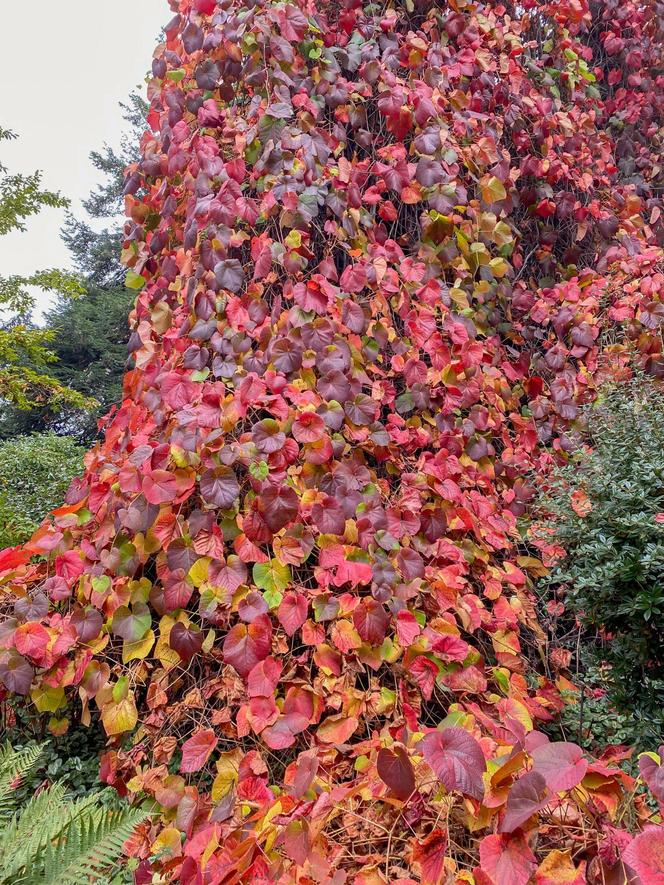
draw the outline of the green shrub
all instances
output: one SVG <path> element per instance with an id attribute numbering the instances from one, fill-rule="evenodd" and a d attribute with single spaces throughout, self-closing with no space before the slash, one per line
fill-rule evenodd
<path id="1" fill-rule="evenodd" d="M 541 587 L 550 603 L 554 592 L 554 630 L 560 639 L 567 633 L 570 648 L 575 644 L 575 621 L 583 627 L 583 656 L 606 683 L 608 704 L 629 717 L 633 738 L 638 742 L 661 739 L 664 722 L 664 395 L 651 380 L 639 378 L 606 390 L 584 414 L 589 447 L 580 448 L 555 475 L 551 486 L 540 503 L 545 528 L 553 532 L 549 540 L 567 550 L 567 556 L 559 560 Z M 567 612 L 557 615 L 555 600 L 563 601 Z"/>
<path id="2" fill-rule="evenodd" d="M 42 748 L 34 744 L 19 751 L 7 745 L 0 747 L 0 885 L 34 885 L 86 885 L 117 882 L 118 862 L 124 843 L 132 834 L 136 826 L 148 816 L 146 811 L 125 806 L 120 809 L 109 809 L 100 799 L 101 793 L 93 793 L 75 800 L 69 797 L 65 787 L 60 781 L 32 791 L 27 799 L 22 801 L 18 788 L 22 783 L 30 782 L 39 765 Z"/>
<path id="3" fill-rule="evenodd" d="M 0 442 L 0 549 L 18 544 L 26 540 L 38 526 L 47 512 L 60 504 L 72 478 L 81 470 L 84 450 L 68 437 L 61 437 L 50 434 L 36 434 Z"/>
<path id="4" fill-rule="evenodd" d="M 12 726 L 6 728 L 4 736 L 16 749 L 35 743 L 42 745 L 37 773 L 40 778 L 50 781 L 58 780 L 66 783 L 68 794 L 75 797 L 82 796 L 99 787 L 100 756 L 105 750 L 106 742 L 103 730 L 97 727 L 95 721 L 90 728 L 78 723 L 72 709 L 70 717 L 71 723 L 67 731 L 56 736 L 49 734 L 49 714 L 38 714 L 20 699 L 9 698 L 5 702 Z M 58 715 L 64 715 L 62 709 Z"/>

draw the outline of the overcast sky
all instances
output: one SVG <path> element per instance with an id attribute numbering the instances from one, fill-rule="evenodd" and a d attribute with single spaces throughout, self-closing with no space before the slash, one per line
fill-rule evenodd
<path id="1" fill-rule="evenodd" d="M 13 172 L 44 171 L 44 185 L 71 199 L 73 213 L 81 215 L 80 204 L 100 178 L 89 159 L 90 151 L 102 148 L 104 141 L 117 146 L 123 125 L 119 105 L 138 84 L 145 90 L 144 79 L 160 29 L 173 17 L 165 0 L 32 0 L 22 4 L 2 0 L 2 26 L 0 30 L 0 126 L 14 130 L 21 137 L 13 142 L 0 142 L 0 160 Z M 59 237 L 64 211 L 47 209 L 28 222 L 28 231 L 0 238 L 0 275 L 28 274 L 41 268 L 71 266 L 69 254 Z"/>

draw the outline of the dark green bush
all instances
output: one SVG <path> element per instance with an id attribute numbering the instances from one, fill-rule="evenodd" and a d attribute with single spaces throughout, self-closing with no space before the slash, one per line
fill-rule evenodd
<path id="1" fill-rule="evenodd" d="M 18 544 L 26 540 L 37 527 L 50 509 L 60 505 L 71 480 L 82 468 L 83 449 L 73 439 L 50 434 L 36 434 L 0 442 L 0 549 Z"/>
<path id="2" fill-rule="evenodd" d="M 577 449 L 566 466 L 558 470 L 540 504 L 543 528 L 552 532 L 549 540 L 568 551 L 541 585 L 559 644 L 576 645 L 575 623 L 582 627 L 583 657 L 606 684 L 608 705 L 629 718 L 633 738 L 638 742 L 661 738 L 664 727 L 664 393 L 651 381 L 639 376 L 632 381 L 607 389 L 584 414 L 587 446 Z M 555 600 L 564 602 L 565 613 L 556 610 Z"/>

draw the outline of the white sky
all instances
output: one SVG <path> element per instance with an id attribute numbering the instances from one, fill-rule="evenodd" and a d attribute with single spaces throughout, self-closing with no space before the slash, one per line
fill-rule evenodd
<path id="1" fill-rule="evenodd" d="M 43 171 L 43 185 L 71 199 L 73 214 L 82 215 L 80 203 L 101 179 L 89 160 L 89 151 L 101 149 L 104 142 L 117 146 L 124 126 L 119 105 L 138 84 L 144 90 L 144 80 L 160 30 L 172 17 L 166 0 L 32 0 L 18 3 L 0 0 L 3 8 L 0 29 L 0 125 L 19 134 L 17 141 L 0 143 L 0 159 L 11 172 Z M 51 267 L 71 267 L 68 251 L 58 235 L 65 215 L 63 210 L 46 209 L 28 221 L 28 231 L 0 237 L 0 275 L 25 274 Z M 39 307 L 47 306 L 41 298 Z"/>

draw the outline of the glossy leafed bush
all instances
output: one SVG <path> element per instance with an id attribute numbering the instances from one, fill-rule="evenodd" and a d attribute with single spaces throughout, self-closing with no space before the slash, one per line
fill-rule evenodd
<path id="1" fill-rule="evenodd" d="M 61 725 L 67 698 L 78 697 L 84 722 L 99 718 L 110 740 L 101 775 L 121 791 L 155 798 L 163 820 L 134 844 L 141 882 L 158 873 L 183 883 L 475 881 L 476 885 L 603 881 L 630 869 L 662 876 L 659 827 L 635 835 L 651 809 L 629 800 L 635 783 L 619 769 L 620 753 L 591 760 L 573 743 L 549 742 L 538 726 L 556 717 L 569 681 L 548 664 L 530 585 L 543 563 L 525 554 L 516 520 L 525 514 L 539 476 L 570 448 L 570 427 L 604 378 L 628 373 L 632 352 L 645 372 L 661 376 L 663 74 L 661 5 L 655 2 L 455 3 L 448 5 L 172 0 L 174 16 L 154 57 L 143 157 L 127 174 L 124 254 L 128 286 L 138 291 L 122 405 L 109 421 L 104 442 L 86 456 L 86 474 L 28 544 L 1 556 L 6 618 L 1 629 L 0 680 Z"/>
<path id="2" fill-rule="evenodd" d="M 594 630 L 600 641 L 586 653 L 596 665 L 605 665 L 603 675 L 612 703 L 630 716 L 635 737 L 655 747 L 664 729 L 664 649 L 661 642 L 664 625 L 664 471 L 664 398 L 658 386 L 641 377 L 605 390 L 585 413 L 591 449 L 581 448 L 565 467 L 556 470 L 540 503 L 542 522 L 539 533 L 546 545 L 557 544 L 566 556 L 557 558 L 542 586 L 543 592 L 557 591 L 558 599 L 548 603 L 554 635 L 558 632 L 554 624 L 569 626 L 570 618 L 580 621 L 591 637 Z"/>

